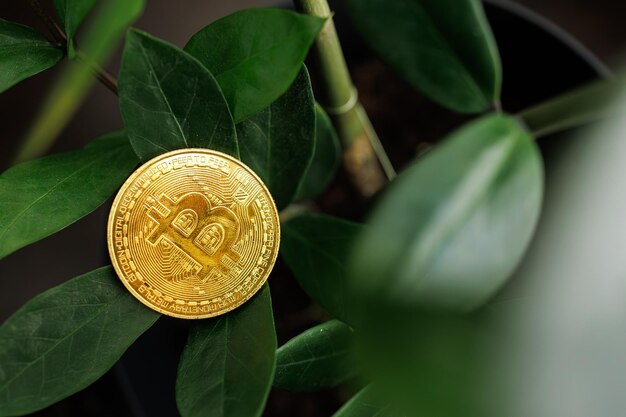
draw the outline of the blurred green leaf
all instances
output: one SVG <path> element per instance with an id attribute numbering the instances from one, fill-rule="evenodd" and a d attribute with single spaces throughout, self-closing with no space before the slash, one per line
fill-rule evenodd
<path id="1" fill-rule="evenodd" d="M 29 131 L 21 148 L 16 158 L 18 162 L 31 159 L 41 155 L 48 149 L 81 105 L 95 79 L 93 75 L 93 66 L 102 66 L 116 47 L 116 43 L 130 24 L 136 20 L 142 12 L 144 4 L 143 0 L 108 0 L 100 2 L 90 26 L 86 29 L 84 38 L 81 43 L 81 48 L 86 58 L 80 62 L 70 61 L 67 67 L 48 94 L 36 120 Z"/>
<path id="2" fill-rule="evenodd" d="M 119 91 L 120 109 L 132 146 L 144 162 L 164 152 L 182 148 L 208 148 L 226 153 L 239 158 L 239 152 L 235 127 L 226 102 L 215 79 L 208 70 L 194 58 L 176 47 L 137 30 L 131 30 L 127 36 L 119 79 Z"/>
<path id="3" fill-rule="evenodd" d="M 341 157 L 341 148 L 339 140 L 330 119 L 321 106 L 316 105 L 316 121 L 315 150 L 310 164 L 300 184 L 296 198 L 298 200 L 302 200 L 314 198 L 318 196 L 324 192 L 335 175 L 340 163 Z"/>
<path id="4" fill-rule="evenodd" d="M 277 100 L 267 108 L 236 126 L 242 161 L 255 171 L 268 187 L 276 203 L 279 210 L 285 207 L 292 201 L 314 152 L 315 141 L 315 119 L 314 100 L 308 73 L 304 67 L 291 87 Z"/>
<path id="5" fill-rule="evenodd" d="M 519 113 L 519 117 L 523 120 L 530 131 L 537 137 L 541 137 L 577 127 L 592 122 L 614 117 L 615 103 L 624 90 L 625 84 L 624 76 L 622 75 L 614 79 L 596 81 L 533 106 Z"/>
<path id="6" fill-rule="evenodd" d="M 130 174 L 138 161 L 123 132 L 114 132 L 96 139 L 82 150 L 48 156 L 41 159 L 23 163 L 0 174 L 0 254 L 1 258 L 24 246 L 50 235 L 69 225 L 94 210 L 108 199 Z"/>
<path id="7" fill-rule="evenodd" d="M 406 80 L 433 100 L 453 110 L 466 113 L 481 112 L 499 100 L 501 80 L 501 67 L 496 45 L 479 0 L 348 0 L 350 13 L 360 33 L 379 56 L 391 66 Z"/>
<path id="8" fill-rule="evenodd" d="M 421 416 L 444 417 L 458 416 L 471 417 L 494 417 L 499 414 L 489 414 L 490 406 L 498 400 L 498 394 L 488 382 L 487 373 L 491 365 L 487 347 L 493 335 L 485 325 L 484 316 L 476 313 L 466 315 L 420 311 L 393 306 L 384 308 L 371 304 L 365 313 L 364 322 L 357 332 L 357 347 L 363 372 L 375 383 L 381 397 L 389 400 L 395 410 L 403 412 L 398 416 Z"/>
<path id="9" fill-rule="evenodd" d="M 93 7 L 95 3 L 95 0 L 54 0 L 54 5 L 58 15 L 63 25 L 64 30 L 69 42 L 73 39 L 77 29 L 83 21 L 88 13 Z"/>
<path id="10" fill-rule="evenodd" d="M 298 14 L 287 10 L 270 8 L 256 8 L 243 10 L 225 17 L 207 26 L 195 34 L 185 47 L 186 51 L 197 58 L 214 74 L 222 89 L 232 112 L 234 120 L 238 123 L 265 108 L 281 96 L 293 82 L 299 72 L 308 50 L 324 23 L 324 19 Z"/>
<path id="11" fill-rule="evenodd" d="M 52 404 L 88 386 L 110 369 L 130 345 L 158 319 L 159 314 L 143 306 L 123 287 L 111 267 L 104 267 L 70 280 L 35 297 L 10 317 L 0 328 L 0 416 L 12 416 L 30 413 Z"/>
<path id="12" fill-rule="evenodd" d="M 624 160 L 626 153 L 626 96 L 621 88 L 619 102 L 609 111 L 616 116 L 583 132 L 551 139 L 549 158 L 546 162 L 546 197 L 540 226 L 530 248 L 514 278 L 516 292 L 507 296 L 515 300 L 499 304 L 497 327 L 500 335 L 498 348 L 490 356 L 491 362 L 504 369 L 503 381 L 497 381 L 504 389 L 495 395 L 503 400 L 498 415 L 548 417 L 595 416 L 620 416 L 626 408 L 626 399 L 623 388 L 626 384 L 626 264 L 624 258 L 626 243 L 626 194 L 624 186 L 626 167 Z"/>
<path id="13" fill-rule="evenodd" d="M 333 320 L 314 327 L 293 338 L 278 349 L 276 373 L 274 380 L 274 386 L 292 391 L 313 391 L 335 387 L 355 376 L 357 372 L 356 365 L 354 361 L 354 334 L 352 329 L 341 321 Z"/>
<path id="14" fill-rule="evenodd" d="M 325 215 L 305 214 L 289 221 L 282 226 L 281 255 L 307 294 L 335 317 L 345 322 L 350 323 L 347 268 L 348 255 L 357 235 L 364 229 L 362 225 Z"/>
<path id="15" fill-rule="evenodd" d="M 374 391 L 374 387 L 370 386 L 364 388 L 355 395 L 331 417 L 404 417 L 400 414 L 394 413 L 390 410 L 390 406 L 384 401 L 380 397 L 377 392 Z"/>
<path id="16" fill-rule="evenodd" d="M 43 71 L 53 66 L 63 58 L 63 50 L 54 46 L 41 34 L 26 26 L 0 19 L 0 93 L 27 78 Z"/>
<path id="17" fill-rule="evenodd" d="M 192 327 L 187 344 L 180 359 L 176 384 L 176 393 L 178 408 L 183 417 L 203 417 L 207 416 L 224 417 L 256 417 L 261 415 L 271 387 L 275 369 L 276 338 L 269 287 L 266 285 L 259 293 L 241 307 L 225 315 L 202 321 Z"/>
<path id="18" fill-rule="evenodd" d="M 351 263 L 351 294 L 368 308 L 374 303 L 381 307 L 399 305 L 459 311 L 467 311 L 479 306 L 495 293 L 510 276 L 522 257 L 532 236 L 539 216 L 543 191 L 543 167 L 537 148 L 529 134 L 512 118 L 501 115 L 492 115 L 472 123 L 454 133 L 434 149 L 420 158 L 394 181 L 368 222 L 370 226 L 356 244 Z"/>

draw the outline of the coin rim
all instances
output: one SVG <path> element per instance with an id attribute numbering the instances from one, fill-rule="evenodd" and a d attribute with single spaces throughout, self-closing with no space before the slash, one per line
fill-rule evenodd
<path id="1" fill-rule="evenodd" d="M 149 160 L 138 167 L 127 179 L 122 185 L 117 193 L 110 210 L 107 225 L 107 243 L 109 255 L 116 274 L 122 283 L 133 296 L 143 304 L 153 310 L 171 317 L 194 320 L 203 319 L 219 316 L 227 313 L 236 309 L 244 304 L 260 291 L 266 283 L 275 265 L 280 247 L 281 235 L 281 229 L 279 213 L 272 195 L 266 185 L 256 173 L 247 165 L 236 158 L 222 152 L 208 149 L 198 148 L 184 148 L 167 152 L 159 155 Z M 223 309 L 210 313 L 199 315 L 185 315 L 172 312 L 151 304 L 146 300 L 138 296 L 135 290 L 126 280 L 118 264 L 113 245 L 112 231 L 113 221 L 119 204 L 119 200 L 126 190 L 135 180 L 139 175 L 145 171 L 144 167 L 151 165 L 158 161 L 183 153 L 202 153 L 222 157 L 244 167 L 260 184 L 268 196 L 273 208 L 273 213 L 276 220 L 276 236 L 275 241 L 276 249 L 273 254 L 271 267 L 267 269 L 264 278 L 259 281 L 260 285 L 237 302 Z"/>

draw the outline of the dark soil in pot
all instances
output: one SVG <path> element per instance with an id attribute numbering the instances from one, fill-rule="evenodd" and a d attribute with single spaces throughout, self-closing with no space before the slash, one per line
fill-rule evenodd
<path id="1" fill-rule="evenodd" d="M 502 56 L 504 75 L 502 106 L 509 112 L 514 112 L 601 76 L 606 76 L 607 72 L 590 54 L 542 20 L 537 20 L 513 7 L 495 1 L 487 5 L 487 12 Z M 174 397 L 174 387 L 178 357 L 186 340 L 187 322 L 164 317 L 131 348 L 116 367 L 89 388 L 48 409 L 35 414 L 39 416 L 94 416 L 171 417 L 177 415 Z M 336 22 L 360 97 L 395 166 L 399 170 L 439 139 L 468 119 L 464 116 L 454 114 L 423 98 L 373 56 L 356 35 L 337 1 Z M 270 282 L 273 296 L 279 344 L 328 317 L 321 309 L 311 303 L 279 258 Z M 315 393 L 290 393 L 275 389 L 270 396 L 265 416 L 281 416 L 316 417 L 329 416 L 352 394 L 348 387 Z M 353 191 L 344 175 L 340 173 L 327 192 L 316 203 L 321 211 L 347 218 L 360 220 L 367 211 L 367 204 Z"/>

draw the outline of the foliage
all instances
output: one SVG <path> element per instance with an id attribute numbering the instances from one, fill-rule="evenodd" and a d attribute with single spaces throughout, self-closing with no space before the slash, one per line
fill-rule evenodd
<path id="1" fill-rule="evenodd" d="M 604 96 L 606 90 L 594 87 L 526 111 L 531 128 L 499 108 L 501 69 L 496 46 L 479 0 L 349 0 L 349 9 L 358 29 L 376 53 L 411 85 L 435 101 L 459 113 L 485 113 L 442 140 L 435 149 L 415 159 L 376 199 L 364 224 L 321 214 L 303 213 L 335 178 L 342 154 L 332 121 L 315 101 L 304 58 L 327 20 L 282 9 L 253 9 L 240 11 L 209 24 L 191 37 L 184 50 L 136 29 L 126 30 L 144 9 L 142 0 L 55 0 L 64 45 L 20 24 L 0 20 L 0 92 L 58 63 L 64 55 L 74 60 L 51 91 L 18 159 L 29 160 L 47 147 L 81 103 L 91 83 L 94 70 L 103 76 L 101 67 L 124 31 L 126 35 L 119 78 L 119 107 L 125 129 L 94 140 L 83 149 L 20 163 L 0 174 L 0 258 L 56 232 L 96 209 L 115 192 L 137 164 L 171 150 L 192 147 L 215 149 L 245 161 L 267 185 L 285 217 L 280 254 L 302 288 L 332 319 L 314 326 L 278 348 L 269 286 L 240 308 L 226 315 L 194 323 L 180 360 L 175 394 L 181 416 L 261 417 L 272 385 L 291 391 L 308 391 L 332 388 L 348 382 L 361 390 L 334 415 L 338 417 L 421 415 L 444 416 L 489 416 L 488 358 L 497 335 L 487 305 L 511 277 L 524 258 L 540 218 L 544 188 L 542 160 L 531 131 L 541 133 L 577 125 L 594 112 L 584 105 L 587 91 Z M 41 409 L 85 388 L 112 367 L 127 348 L 160 317 L 139 303 L 121 286 L 110 267 L 102 267 L 49 290 L 27 303 L 0 327 L 0 416 L 22 415 Z M 95 16 L 89 25 L 83 22 L 88 14 Z"/>

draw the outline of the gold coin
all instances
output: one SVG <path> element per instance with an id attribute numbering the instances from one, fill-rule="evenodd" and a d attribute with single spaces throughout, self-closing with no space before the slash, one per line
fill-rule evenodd
<path id="1" fill-rule="evenodd" d="M 276 206 L 268 190 L 256 174 L 240 161 L 222 153 L 205 149 L 181 149 L 158 156 L 137 169 L 122 186 L 114 201 L 109 217 L 107 234 L 109 251 L 113 266 L 124 285 L 140 301 L 156 311 L 179 318 L 196 319 L 212 317 L 231 311 L 250 299 L 264 284 L 276 260 L 280 238 L 280 227 Z"/>

